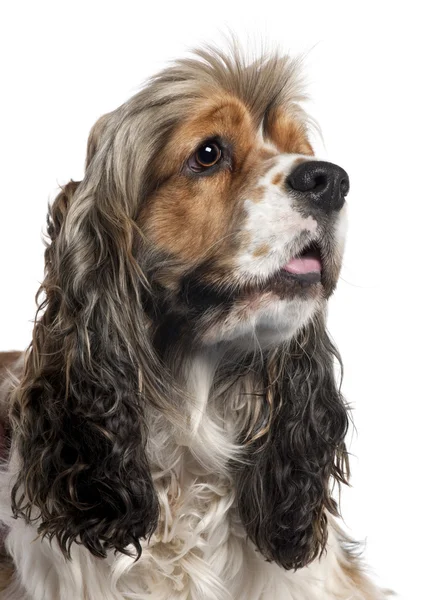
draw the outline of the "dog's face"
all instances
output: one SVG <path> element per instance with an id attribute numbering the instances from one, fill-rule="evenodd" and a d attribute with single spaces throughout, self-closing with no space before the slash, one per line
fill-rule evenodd
<path id="1" fill-rule="evenodd" d="M 335 165 L 315 160 L 305 125 L 299 116 L 280 105 L 264 114 L 259 124 L 245 104 L 233 95 L 222 90 L 209 97 L 197 99 L 188 117 L 173 130 L 155 159 L 152 171 L 156 189 L 149 195 L 138 220 L 151 245 L 162 258 L 154 264 L 149 277 L 167 292 L 176 311 L 184 313 L 203 343 L 209 344 L 222 340 L 234 340 L 245 345 L 256 341 L 266 345 L 288 339 L 319 309 L 335 288 L 341 264 L 345 225 L 344 199 L 349 186 L 347 173 Z"/>

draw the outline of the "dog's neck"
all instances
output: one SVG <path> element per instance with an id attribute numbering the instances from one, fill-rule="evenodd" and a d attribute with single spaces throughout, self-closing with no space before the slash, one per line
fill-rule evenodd
<path id="1" fill-rule="evenodd" d="M 177 359 L 174 364 L 170 365 L 178 387 L 183 393 L 176 403 L 180 402 L 180 417 L 171 429 L 165 417 L 157 412 L 151 414 L 149 426 L 153 434 L 149 438 L 149 444 L 156 445 L 148 450 L 155 464 L 154 469 L 158 474 L 173 471 L 183 457 L 192 464 L 192 468 L 209 475 L 213 473 L 229 479 L 233 464 L 242 458 L 245 436 L 255 424 L 261 412 L 261 406 L 264 402 L 264 391 L 262 387 L 261 358 L 260 354 L 236 353 L 223 345 L 198 350 Z"/>

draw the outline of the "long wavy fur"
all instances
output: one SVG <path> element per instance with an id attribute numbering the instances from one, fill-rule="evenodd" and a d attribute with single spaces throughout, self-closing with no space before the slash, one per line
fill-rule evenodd
<path id="1" fill-rule="evenodd" d="M 146 339 L 146 326 L 140 298 L 142 280 L 130 246 L 136 234 L 129 217 L 111 209 L 113 198 L 107 212 L 92 199 L 73 225 L 78 229 L 66 240 L 65 223 L 78 183 L 72 182 L 63 189 L 52 206 L 48 220 L 48 233 L 52 241 L 46 251 L 46 276 L 40 291 L 46 294 L 38 309 L 43 315 L 37 320 L 23 378 L 14 395 L 12 421 L 16 424 L 17 444 L 22 460 L 22 467 L 12 493 L 12 506 L 15 516 L 22 516 L 27 520 L 40 519 L 39 533 L 50 538 L 56 537 L 63 552 L 69 555 L 72 542 L 82 543 L 96 556 L 103 557 L 109 547 L 128 554 L 131 543 L 139 556 L 141 551 L 140 539 L 150 536 L 155 529 L 158 515 L 158 504 L 145 454 L 146 434 L 144 423 L 144 409 L 154 386 L 157 396 L 161 389 L 161 380 L 155 357 Z"/>
<path id="2" fill-rule="evenodd" d="M 334 371 L 334 358 L 340 362 L 339 354 L 328 337 L 322 315 L 318 315 L 299 336 L 284 346 L 270 352 L 261 365 L 264 390 L 263 411 L 257 422 L 265 424 L 263 431 L 254 431 L 246 446 L 249 462 L 237 470 L 238 478 L 237 492 L 239 513 L 249 536 L 266 558 L 279 564 L 286 569 L 298 569 L 308 564 L 324 550 L 327 539 L 327 522 L 326 511 L 337 516 L 337 504 L 330 494 L 332 482 L 346 483 L 349 475 L 348 459 L 344 442 L 349 422 L 346 405 L 336 385 Z"/>

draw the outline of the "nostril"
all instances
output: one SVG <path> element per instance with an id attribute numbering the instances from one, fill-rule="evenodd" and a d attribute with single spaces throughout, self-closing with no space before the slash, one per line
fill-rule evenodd
<path id="1" fill-rule="evenodd" d="M 343 178 L 340 182 L 340 191 L 343 196 L 345 196 L 348 194 L 349 190 L 349 182 L 347 178 Z"/>
<path id="2" fill-rule="evenodd" d="M 306 161 L 297 165 L 287 179 L 287 186 L 296 192 L 299 199 L 303 198 L 313 206 L 317 206 L 327 212 L 340 210 L 344 204 L 345 198 L 349 191 L 349 178 L 346 172 L 340 167 L 334 164 L 323 161 Z"/>
<path id="3" fill-rule="evenodd" d="M 327 176 L 323 174 L 320 174 L 315 176 L 314 181 L 314 185 L 311 189 L 315 191 L 319 191 L 323 190 L 327 186 L 328 182 Z"/>
<path id="4" fill-rule="evenodd" d="M 287 182 L 288 184 L 293 190 L 304 193 L 313 192 L 319 193 L 326 189 L 329 184 L 329 179 L 328 175 L 324 169 L 323 170 L 319 164 L 318 168 L 316 162 L 307 162 L 297 167 L 292 174 L 288 177 Z"/>

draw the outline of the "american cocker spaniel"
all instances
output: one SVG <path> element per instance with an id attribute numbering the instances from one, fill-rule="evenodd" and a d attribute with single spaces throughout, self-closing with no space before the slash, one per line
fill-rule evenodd
<path id="1" fill-rule="evenodd" d="M 343 255 L 349 178 L 341 167 L 314 157 L 296 60 L 271 52 L 249 62 L 235 44 L 231 52 L 208 46 L 164 69 L 123 105 L 98 120 L 89 136 L 84 179 L 65 184 L 49 210 L 44 278 L 31 346 L 14 364 L 8 355 L 0 404 L 3 432 L 0 510 L 3 529 L 0 569 L 1 600 L 377 600 L 387 597 L 366 574 L 337 522 L 338 510 L 331 488 L 348 480 L 348 460 L 344 443 L 349 415 L 333 371 L 338 354 L 326 331 L 326 304 L 336 285 Z"/>

